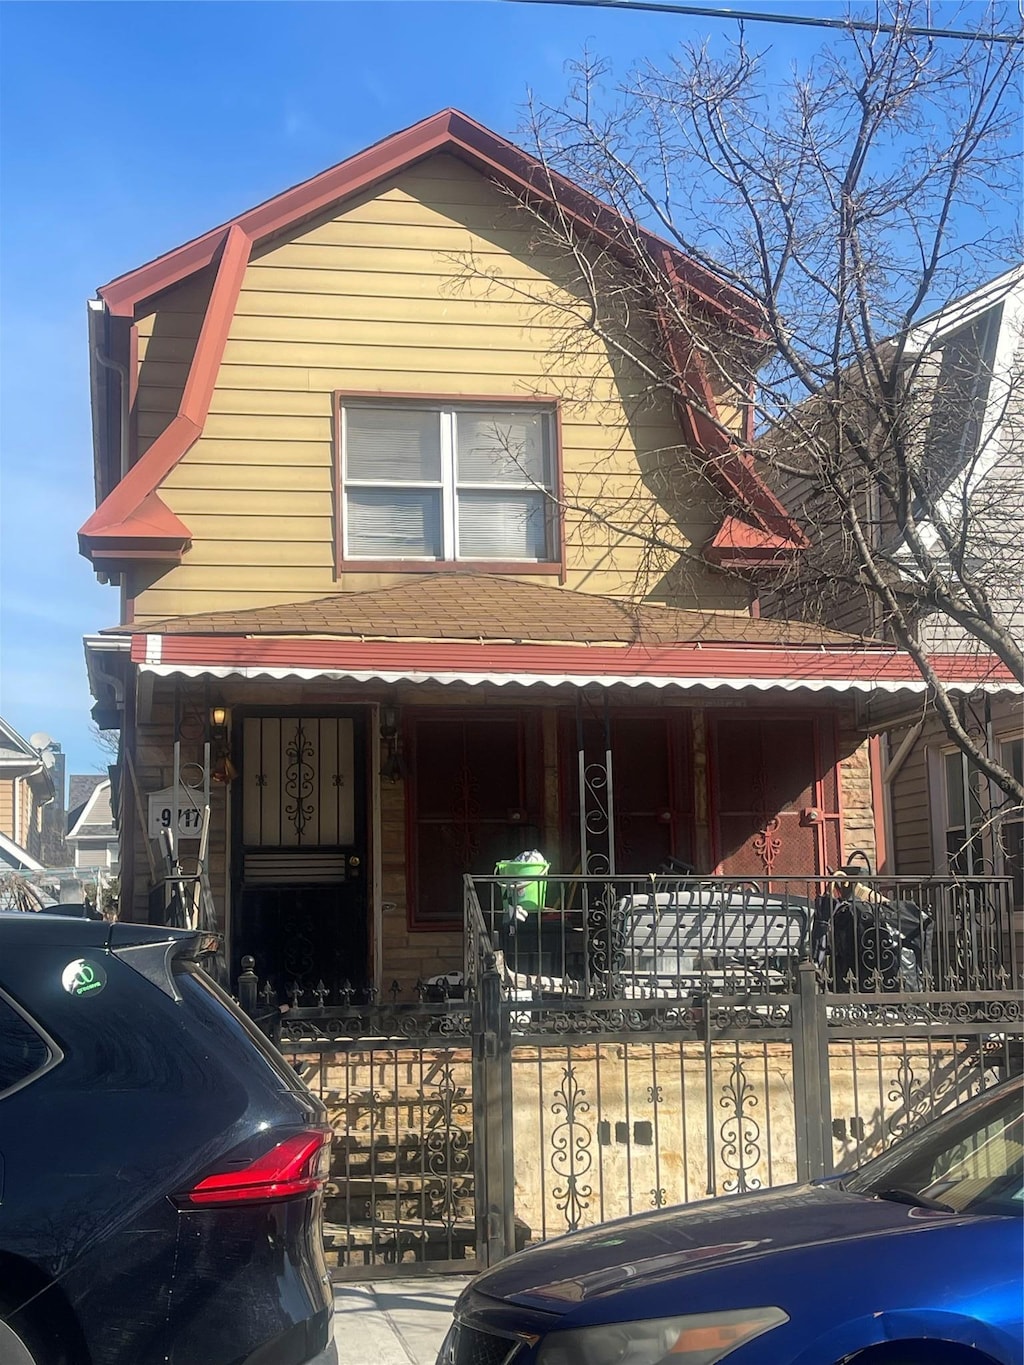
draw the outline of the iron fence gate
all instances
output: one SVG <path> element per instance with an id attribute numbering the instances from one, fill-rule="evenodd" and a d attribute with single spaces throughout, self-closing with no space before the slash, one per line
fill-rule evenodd
<path id="1" fill-rule="evenodd" d="M 304 1008 L 299 987 L 284 1014 L 271 998 L 264 1002 L 283 1051 L 327 1105 L 336 1134 L 327 1205 L 327 1248 L 338 1277 L 483 1267 L 532 1242 L 627 1214 L 720 1194 L 743 1193 L 853 1168 L 929 1117 L 1024 1067 L 1024 1026 L 1008 885 L 997 880 L 861 883 L 857 887 L 694 879 L 548 878 L 539 896 L 506 879 L 466 878 L 465 972 L 433 1003 L 419 982 L 414 1003 L 354 1003 L 351 993 Z M 243 1000 L 256 1011 L 255 975 L 243 982 Z M 551 908 L 523 917 L 522 902 Z"/>

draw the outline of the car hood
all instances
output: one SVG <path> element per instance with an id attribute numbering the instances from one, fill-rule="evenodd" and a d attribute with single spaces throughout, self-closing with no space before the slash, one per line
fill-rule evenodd
<path id="1" fill-rule="evenodd" d="M 638 1287 L 702 1272 L 727 1264 L 825 1243 L 834 1243 L 891 1232 L 910 1231 L 924 1221 L 950 1223 L 952 1216 L 844 1192 L 835 1185 L 807 1185 L 708 1201 L 633 1217 L 562 1238 L 512 1257 L 473 1282 L 478 1293 L 559 1314 L 579 1304 L 623 1289 L 627 1285 Z"/>

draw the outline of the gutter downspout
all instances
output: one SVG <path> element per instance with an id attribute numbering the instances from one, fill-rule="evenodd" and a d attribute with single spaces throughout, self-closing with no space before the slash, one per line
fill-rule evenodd
<path id="1" fill-rule="evenodd" d="M 119 380 L 120 405 L 121 413 L 119 428 L 120 464 L 120 477 L 124 478 L 128 470 L 129 399 L 129 374 L 126 366 L 103 354 L 98 343 L 93 346 L 93 358 L 102 366 L 117 373 Z"/>

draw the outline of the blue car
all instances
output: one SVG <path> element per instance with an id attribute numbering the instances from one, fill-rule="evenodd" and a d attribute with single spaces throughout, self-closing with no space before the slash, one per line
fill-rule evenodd
<path id="1" fill-rule="evenodd" d="M 1022 1323 L 1022 1266 L 1024 1259 L 1024 1088 L 1020 1078 L 998 1086 L 916 1132 L 861 1169 L 841 1179 L 698 1203 L 614 1222 L 524 1251 L 475 1279 L 456 1303 L 454 1323 L 441 1349 L 437 1365 L 716 1365 L 993 1365 L 1019 1365 L 1024 1358 Z"/>

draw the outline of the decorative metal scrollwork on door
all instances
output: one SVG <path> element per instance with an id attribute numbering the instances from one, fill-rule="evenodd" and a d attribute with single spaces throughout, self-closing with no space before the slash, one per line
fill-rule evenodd
<path id="1" fill-rule="evenodd" d="M 598 876 L 615 875 L 615 820 L 609 708 L 606 694 L 596 700 L 584 691 L 577 694 L 577 733 L 580 810 L 580 846 L 581 868 L 584 874 Z M 595 720 L 600 724 L 601 741 L 596 749 L 588 749 L 587 738 Z"/>
<path id="2" fill-rule="evenodd" d="M 350 847 L 354 839 L 354 770 L 353 721 L 347 717 L 285 716 L 244 718 L 243 724 L 242 780 L 243 796 L 243 841 L 247 847 L 280 848 Z"/>

